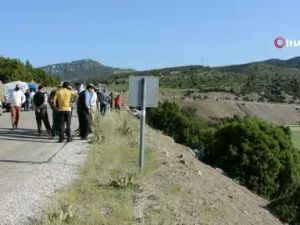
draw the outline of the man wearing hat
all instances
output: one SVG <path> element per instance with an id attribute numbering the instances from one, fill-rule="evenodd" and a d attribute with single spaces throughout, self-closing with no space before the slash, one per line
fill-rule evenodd
<path id="1" fill-rule="evenodd" d="M 14 90 L 11 94 L 9 98 L 11 110 L 12 125 L 13 129 L 17 129 L 20 115 L 21 109 L 22 104 L 24 104 L 26 100 L 25 96 L 23 92 L 20 88 L 20 84 L 16 84 L 16 86 Z"/>
<path id="2" fill-rule="evenodd" d="M 75 99 L 76 94 L 71 90 L 69 90 L 69 88 L 70 84 L 68 82 L 64 82 L 62 86 L 62 89 L 57 92 L 53 99 L 53 103 L 56 108 L 58 109 L 60 116 L 60 126 L 59 143 L 63 142 L 64 138 L 65 128 L 65 124 L 66 122 L 67 130 L 66 129 L 67 136 L 67 141 L 70 142 L 72 141 L 71 130 L 71 107 L 72 103 Z"/>

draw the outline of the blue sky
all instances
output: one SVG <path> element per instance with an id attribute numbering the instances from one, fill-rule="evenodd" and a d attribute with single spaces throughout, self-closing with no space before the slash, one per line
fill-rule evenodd
<path id="1" fill-rule="evenodd" d="M 99 61 L 106 65 L 138 69 L 145 69 L 194 64 L 203 64 L 212 66 L 234 64 L 273 58 L 286 59 L 300 55 L 300 48 L 275 49 L 273 42 L 276 36 L 283 36 L 292 39 L 300 39 L 300 1 L 296 0 L 250 0 L 125 0 L 53 0 L 49 1 L 35 0 L 18 1 L 14 0 L 6 1 L 0 0 L 0 55 L 13 58 L 18 58 L 24 61 L 28 59 L 34 66 L 41 66 L 54 63 L 66 62 L 84 58 L 91 58 Z"/>

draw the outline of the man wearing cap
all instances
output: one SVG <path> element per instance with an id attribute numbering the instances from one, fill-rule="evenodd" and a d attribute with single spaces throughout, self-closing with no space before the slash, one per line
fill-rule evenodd
<path id="1" fill-rule="evenodd" d="M 68 82 L 64 82 L 62 86 L 62 89 L 57 92 L 53 99 L 53 103 L 56 108 L 58 109 L 60 116 L 60 132 L 59 143 L 63 142 L 64 138 L 65 128 L 65 124 L 66 122 L 67 130 L 66 129 L 67 136 L 67 141 L 70 142 L 72 141 L 71 130 L 71 126 L 70 128 L 71 122 L 71 110 L 72 100 L 73 102 L 76 95 L 73 91 L 68 89 L 70 85 Z"/>
<path id="2" fill-rule="evenodd" d="M 16 84 L 16 86 L 14 90 L 11 94 L 9 98 L 11 110 L 12 125 L 13 129 L 17 129 L 20 115 L 21 109 L 22 104 L 24 104 L 26 100 L 25 96 L 23 92 L 20 88 L 19 84 Z"/>

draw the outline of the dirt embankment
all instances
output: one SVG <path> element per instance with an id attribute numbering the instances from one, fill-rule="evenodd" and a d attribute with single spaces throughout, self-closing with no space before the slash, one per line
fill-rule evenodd
<path id="1" fill-rule="evenodd" d="M 155 202 L 149 200 L 149 196 L 155 195 L 163 199 L 163 204 L 159 206 L 170 210 L 172 216 L 166 224 L 233 225 L 282 225 L 282 223 L 269 212 L 266 208 L 268 201 L 254 194 L 247 189 L 228 177 L 223 175 L 222 171 L 211 167 L 195 159 L 190 149 L 184 146 L 177 144 L 170 138 L 152 129 L 148 129 L 148 134 L 147 143 L 159 153 L 157 159 L 162 166 L 157 167 L 152 177 L 149 177 L 143 186 L 143 191 L 141 194 L 142 210 L 146 215 L 156 207 Z M 168 187 L 166 193 L 162 191 Z"/>
<path id="2" fill-rule="evenodd" d="M 300 105 L 294 104 L 284 104 L 270 103 L 256 102 L 234 101 L 225 101 L 227 100 L 218 101 L 210 100 L 200 101 L 189 99 L 181 100 L 176 100 L 176 102 L 181 105 L 197 108 L 197 113 L 203 118 L 209 120 L 215 120 L 228 117 L 231 117 L 235 115 L 257 117 L 262 119 L 273 123 L 279 125 L 284 125 L 288 124 L 292 125 L 299 124 L 300 120 Z"/>

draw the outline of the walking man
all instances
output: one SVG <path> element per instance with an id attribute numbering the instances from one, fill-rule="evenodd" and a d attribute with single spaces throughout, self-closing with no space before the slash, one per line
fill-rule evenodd
<path id="1" fill-rule="evenodd" d="M 26 90 L 25 95 L 26 100 L 25 105 L 25 109 L 23 110 L 28 111 L 30 110 L 30 90 L 28 90 L 30 89 Z"/>
<path id="2" fill-rule="evenodd" d="M 59 140 L 58 142 L 62 143 L 64 139 L 65 127 L 65 123 L 67 127 L 66 134 L 67 132 L 67 141 L 70 142 L 72 141 L 71 130 L 71 126 L 70 128 L 71 122 L 71 110 L 72 100 L 75 98 L 76 94 L 72 91 L 68 89 L 70 85 L 69 84 L 68 82 L 64 82 L 62 86 L 62 89 L 58 91 L 53 100 L 54 100 L 53 104 L 57 107 L 60 114 L 60 135 Z"/>
<path id="3" fill-rule="evenodd" d="M 17 129 L 20 116 L 21 108 L 24 103 L 25 103 L 26 99 L 24 94 L 23 91 L 20 90 L 20 88 L 19 84 L 17 84 L 14 90 L 11 94 L 9 100 L 10 98 L 11 115 L 12 125 L 13 129 Z"/>
<path id="4" fill-rule="evenodd" d="M 100 100 L 100 112 L 103 117 L 106 114 L 107 106 L 109 98 L 108 94 L 106 93 L 106 89 L 104 89 L 103 92 L 100 93 L 99 102 Z"/>
<path id="5" fill-rule="evenodd" d="M 38 132 L 41 137 L 42 133 L 42 120 L 49 136 L 51 136 L 51 128 L 47 111 L 47 106 L 48 98 L 47 93 L 44 92 L 43 86 L 39 85 L 37 93 L 36 93 L 33 98 L 33 102 L 35 107 L 35 113 L 38 131 Z"/>

